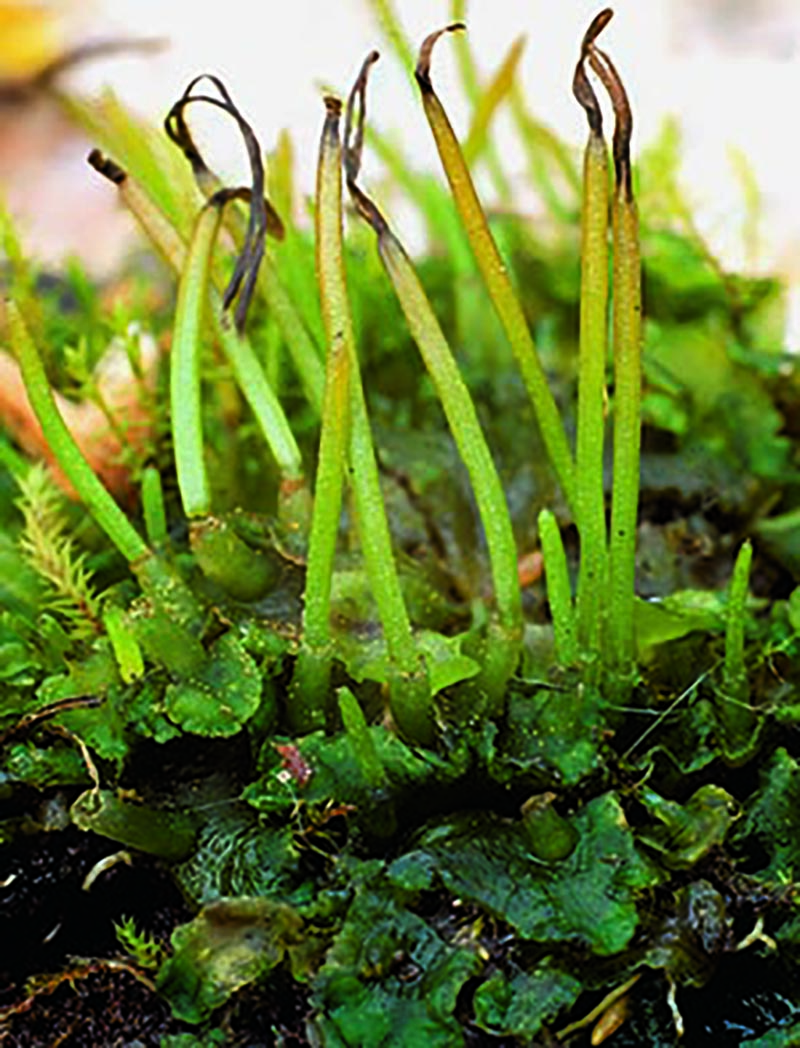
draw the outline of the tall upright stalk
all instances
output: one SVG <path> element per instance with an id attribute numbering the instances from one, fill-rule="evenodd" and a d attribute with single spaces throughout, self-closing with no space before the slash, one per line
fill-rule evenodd
<path id="1" fill-rule="evenodd" d="M 723 730 L 723 744 L 726 758 L 736 764 L 751 753 L 757 736 L 758 714 L 749 704 L 749 694 L 744 649 L 747 599 L 749 592 L 749 581 L 753 550 L 749 540 L 743 543 L 737 555 L 729 588 L 726 622 L 723 680 L 723 693 L 717 695 L 716 711 Z"/>
<path id="2" fill-rule="evenodd" d="M 372 591 L 384 632 L 390 665 L 390 701 L 393 714 L 401 730 L 419 742 L 430 742 L 433 737 L 433 720 L 427 677 L 416 649 L 394 560 L 388 522 L 381 492 L 378 470 L 358 364 L 347 289 L 343 254 L 342 207 L 342 149 L 339 129 L 341 106 L 337 99 L 326 99 L 327 114 L 320 152 L 316 221 L 318 274 L 323 318 L 328 339 L 328 353 L 345 353 L 349 362 L 349 408 L 350 416 L 348 462 L 353 490 L 360 542 Z"/>
<path id="3" fill-rule="evenodd" d="M 744 638 L 746 614 L 746 603 L 749 590 L 749 580 L 753 549 L 749 540 L 740 547 L 735 563 L 729 591 L 726 620 L 724 672 L 724 679 L 726 690 L 735 697 L 742 697 L 746 686 L 746 675 L 744 657 Z"/>
<path id="4" fill-rule="evenodd" d="M 608 262 L 609 176 L 607 147 L 603 133 L 602 111 L 585 70 L 588 50 L 610 16 L 606 10 L 593 20 L 584 38 L 573 82 L 573 93 L 585 111 L 589 127 L 589 136 L 584 155 L 581 225 L 581 278 L 577 447 L 576 454 L 577 516 L 580 539 L 580 566 L 578 586 L 578 639 L 584 653 L 593 660 L 601 651 L 607 569 L 605 503 L 603 482 L 605 385 L 608 321 Z"/>
<path id="5" fill-rule="evenodd" d="M 641 383 L 641 277 L 638 217 L 633 191 L 630 152 L 632 114 L 628 98 L 618 73 L 609 57 L 593 44 L 588 48 L 591 64 L 609 94 L 615 114 L 613 149 L 615 173 L 615 186 L 612 204 L 614 402 L 613 484 L 611 518 L 608 640 L 610 661 L 621 679 L 633 673 L 634 651 L 634 604 L 636 533 L 640 477 Z"/>
<path id="6" fill-rule="evenodd" d="M 215 287 L 207 287 L 207 276 L 202 276 L 207 263 L 202 260 L 214 248 L 220 220 L 213 214 L 239 191 L 226 191 L 197 220 L 195 235 L 200 241 L 195 247 L 192 281 L 196 287 L 199 276 L 209 303 L 208 318 L 234 373 L 236 380 L 273 455 L 281 473 L 282 490 L 293 491 L 304 484 L 301 454 L 282 406 L 267 380 L 262 367 L 248 339 L 223 321 L 223 302 L 221 294 Z M 88 159 L 92 166 L 117 186 L 122 199 L 158 252 L 179 277 L 188 295 L 188 262 L 190 251 L 183 239 L 165 216 L 152 203 L 137 181 L 115 163 L 95 150 Z M 188 395 L 193 379 L 186 385 L 176 380 L 177 411 L 179 417 L 189 413 Z M 196 311 L 204 309 L 204 298 L 193 294 L 188 303 Z M 191 322 L 198 337 L 200 333 L 199 321 L 192 312 L 186 319 Z M 199 431 L 199 416 L 193 422 L 194 431 Z M 181 390 L 186 391 L 186 398 L 181 397 Z"/>
<path id="7" fill-rule="evenodd" d="M 514 535 L 503 487 L 480 424 L 474 404 L 454 357 L 408 255 L 377 207 L 358 185 L 366 112 L 365 97 L 368 71 L 379 55 L 374 51 L 366 60 L 350 95 L 347 111 L 344 158 L 348 187 L 358 213 L 370 224 L 377 236 L 379 254 L 396 293 L 405 317 L 437 392 L 460 455 L 469 475 L 487 541 L 497 604 L 498 630 L 494 632 L 484 662 L 489 669 L 482 684 L 494 697 L 501 696 L 518 659 L 522 633 L 522 610 Z M 357 104 L 358 114 L 354 129 L 354 113 Z"/>
<path id="8" fill-rule="evenodd" d="M 297 732 L 324 725 L 333 650 L 330 627 L 330 600 L 349 436 L 351 358 L 344 326 L 350 321 L 342 302 L 337 300 L 336 287 L 331 285 L 328 257 L 333 250 L 327 241 L 336 234 L 331 228 L 326 200 L 331 179 L 337 178 L 339 102 L 329 98 L 322 135 L 317 172 L 317 205 L 315 213 L 315 238 L 322 313 L 328 339 L 327 365 L 314 503 L 308 549 L 303 621 L 303 638 L 295 669 L 288 712 L 290 722 Z"/>
<path id="9" fill-rule="evenodd" d="M 538 519 L 539 532 L 543 555 L 548 597 L 553 625 L 556 658 L 559 664 L 565 667 L 575 663 L 577 656 L 577 648 L 574 611 L 565 551 L 557 522 L 551 511 L 545 509 L 540 512 Z"/>
<path id="10" fill-rule="evenodd" d="M 430 66 L 433 47 L 442 34 L 464 28 L 460 22 L 427 36 L 420 50 L 416 73 L 424 108 L 452 194 L 479 269 L 492 302 L 508 338 L 533 405 L 548 455 L 565 498 L 573 510 L 576 505 L 575 466 L 560 414 L 549 387 L 520 303 L 489 226 L 457 138 L 431 82 Z"/>
<path id="11" fill-rule="evenodd" d="M 206 656 L 197 638 L 204 617 L 191 591 L 167 559 L 151 550 L 92 470 L 76 443 L 58 409 L 37 347 L 15 303 L 9 301 L 7 308 L 11 344 L 19 363 L 29 400 L 56 462 L 94 519 L 128 563 L 163 623 L 170 623 L 171 633 L 165 648 L 167 660 L 174 654 L 183 659 L 183 665 L 196 666 Z M 175 651 L 167 650 L 171 643 Z"/>
<path id="12" fill-rule="evenodd" d="M 203 516 L 210 512 L 210 487 L 205 463 L 202 426 L 201 363 L 203 322 L 207 296 L 210 259 L 221 221 L 221 209 L 204 207 L 198 217 L 179 285 L 173 330 L 172 352 L 170 358 L 170 411 L 173 431 L 176 471 L 183 508 L 187 517 Z"/>

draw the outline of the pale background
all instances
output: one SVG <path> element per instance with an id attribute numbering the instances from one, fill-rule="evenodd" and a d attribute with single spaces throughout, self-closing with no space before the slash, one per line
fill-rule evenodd
<path id="1" fill-rule="evenodd" d="M 654 138 L 666 114 L 678 116 L 685 140 L 684 183 L 697 207 L 699 225 L 727 264 L 765 270 L 777 266 L 800 285 L 800 151 L 795 123 L 800 95 L 800 0 L 617 0 L 615 18 L 601 38 L 625 78 L 635 111 L 635 149 Z M 346 91 L 366 52 L 383 42 L 366 0 L 230 0 L 214 4 L 198 0 L 92 0 L 72 7 L 68 31 L 79 37 L 130 34 L 165 37 L 172 43 L 161 56 L 107 60 L 72 74 L 69 82 L 88 91 L 109 82 L 135 107 L 159 120 L 191 76 L 201 71 L 219 72 L 268 148 L 281 127 L 290 127 L 296 144 L 300 184 L 310 191 L 322 116 L 321 84 Z M 490 75 L 520 32 L 528 38 L 520 69 L 532 109 L 569 143 L 583 143 L 586 125 L 569 89 L 581 35 L 601 4 L 585 0 L 472 0 L 468 12 L 469 33 L 483 74 Z M 384 59 L 374 71 L 370 94 L 371 118 L 383 127 L 401 128 L 408 151 L 418 166 L 436 168 L 435 151 L 414 91 L 385 47 Z M 741 239 L 741 189 L 732 172 L 729 149 L 732 144 L 746 153 L 762 192 L 765 220 L 761 252 L 755 260 L 744 258 Z M 450 0 L 396 0 L 396 9 L 414 45 L 449 19 Z M 245 167 L 238 141 L 222 120 L 203 118 L 202 134 L 216 166 L 232 177 L 243 177 Z M 465 125 L 451 49 L 442 41 L 435 58 L 435 80 L 458 129 Z M 29 215 L 26 220 L 48 255 L 85 246 L 79 223 L 68 223 L 60 242 L 51 243 L 43 218 Z M 71 184 L 78 181 L 91 209 L 108 206 L 108 189 L 95 183 L 76 160 L 65 159 Z M 511 133 L 501 122 L 496 132 L 521 199 L 525 200 L 524 166 Z M 367 155 L 365 177 L 378 168 Z M 10 176 L 0 162 L 0 180 Z"/>

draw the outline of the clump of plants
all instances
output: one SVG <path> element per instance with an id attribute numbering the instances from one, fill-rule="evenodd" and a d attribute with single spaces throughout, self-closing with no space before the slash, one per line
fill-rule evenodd
<path id="1" fill-rule="evenodd" d="M 18 1037 L 45 997 L 67 982 L 125 971 L 170 1015 L 153 1044 L 251 1044 L 241 1002 L 271 1015 L 281 995 L 298 1001 L 293 1029 L 275 1017 L 271 1035 L 331 1046 L 519 1044 L 789 1044 L 798 1036 L 796 864 L 800 862 L 798 653 L 798 374 L 781 341 L 785 307 L 781 283 L 725 272 L 695 228 L 679 179 L 679 135 L 673 124 L 633 166 L 633 108 L 616 65 L 597 41 L 613 13 L 598 13 L 581 41 L 572 89 L 589 125 L 583 165 L 529 109 L 515 79 L 521 43 L 483 83 L 463 31 L 464 3 L 454 2 L 452 24 L 423 40 L 413 73 L 445 179 L 420 173 L 394 140 L 367 127 L 369 54 L 346 97 L 325 96 L 311 229 L 305 225 L 286 134 L 268 156 L 222 80 L 198 76 L 168 112 L 164 134 L 140 124 L 110 95 L 94 102 L 59 99 L 96 143 L 88 162 L 136 219 L 163 268 L 143 254 L 120 281 L 112 308 L 76 268 L 49 291 L 3 217 L 7 291 L 2 330 L 31 410 L 9 411 L 0 449 L 0 842 L 12 867 L 29 842 L 82 833 L 103 851 L 81 874 L 86 892 L 154 866 L 177 884 L 188 911 L 168 928 L 123 910 L 107 921 L 105 954 L 20 990 L 0 1012 L 0 1028 Z M 223 186 L 192 136 L 191 115 L 199 106 L 213 108 L 239 128 L 251 169 L 249 186 Z M 510 111 L 546 214 L 540 222 L 519 216 L 490 131 L 499 109 Z M 453 44 L 473 118 L 460 142 L 433 81 L 435 51 Z M 430 251 L 412 259 L 391 218 L 398 189 L 415 203 L 426 221 Z M 388 5 L 374 4 L 387 39 L 407 67 L 411 51 Z M 388 172 L 372 186 L 364 151 L 371 142 Z M 500 207 L 487 210 L 472 178 L 486 173 Z M 23 454 L 42 447 L 55 473 Z"/>

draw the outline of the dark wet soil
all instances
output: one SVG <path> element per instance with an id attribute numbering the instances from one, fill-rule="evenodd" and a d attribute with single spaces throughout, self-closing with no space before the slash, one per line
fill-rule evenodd
<path id="1" fill-rule="evenodd" d="M 172 1018 L 168 1005 L 129 972 L 108 970 L 90 971 L 80 969 L 72 981 L 61 982 L 52 993 L 40 993 L 28 1009 L 16 1012 L 4 1024 L 0 1018 L 0 1043 L 6 1048 L 159 1048 L 163 1038 L 187 1034 L 197 1035 L 196 1028 Z M 301 990 L 286 973 L 279 972 L 271 978 L 268 987 L 245 989 L 231 1005 L 221 1010 L 217 1018 L 217 1027 L 224 1034 L 223 1044 L 239 1048 L 268 1048 L 279 1045 L 290 1048 L 309 1045 L 304 1032 L 304 1020 L 308 1009 Z M 206 1043 L 198 1040 L 191 1044 Z"/>
<path id="2" fill-rule="evenodd" d="M 193 1026 L 173 1019 L 168 1006 L 147 984 L 148 972 L 139 973 L 124 959 L 113 927 L 125 917 L 134 918 L 137 928 L 166 941 L 174 927 L 193 916 L 166 869 L 150 857 L 134 852 L 131 867 L 121 862 L 100 874 L 87 893 L 81 885 L 95 863 L 118 850 L 111 841 L 73 828 L 25 837 L 3 847 L 0 896 L 0 1044 L 5 1048 L 157 1048 L 165 1036 L 197 1032 Z M 215 1017 L 217 1026 L 225 1032 L 225 1044 L 250 1048 L 282 1044 L 290 1048 L 308 1043 L 303 1029 L 309 1008 L 303 988 L 282 971 L 274 972 L 267 986 L 247 988 Z"/>
<path id="3" fill-rule="evenodd" d="M 134 851 L 131 865 L 120 862 L 101 872 L 87 892 L 83 880 L 96 863 L 118 851 L 114 842 L 70 827 L 56 832 L 23 835 L 3 847 L 3 864 L 0 870 L 0 1047 L 14 1048 L 160 1048 L 165 1038 L 198 1033 L 197 1028 L 174 1019 L 150 981 L 151 972 L 137 970 L 121 950 L 113 926 L 127 916 L 157 940 L 167 941 L 174 928 L 194 915 L 162 863 Z M 645 973 L 631 997 L 630 1015 L 608 1042 L 611 1048 L 676 1048 L 732 1048 L 777 1026 L 797 1021 L 796 994 L 787 969 L 760 948 L 722 957 L 708 983 L 700 989 L 679 988 L 676 1000 L 685 1024 L 685 1035 L 678 1040 L 674 1019 L 667 1005 L 667 985 L 661 972 Z M 311 1009 L 306 988 L 293 981 L 287 970 L 277 969 L 265 984 L 245 988 L 214 1016 L 213 1024 L 232 1048 L 298 1047 L 310 1045 L 305 1028 Z M 471 992 L 458 1007 L 467 1048 L 514 1048 L 514 1039 L 492 1037 L 471 1026 Z M 590 1042 L 591 1026 L 566 1042 L 557 1042 L 544 1032 L 535 1043 L 547 1048 L 563 1043 L 570 1048 L 585 1048 Z M 594 1002 L 583 1000 L 580 1011 L 587 1012 Z"/>

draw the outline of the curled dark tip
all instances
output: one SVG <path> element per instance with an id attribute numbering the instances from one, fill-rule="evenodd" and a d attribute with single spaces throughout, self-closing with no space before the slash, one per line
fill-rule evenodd
<path id="1" fill-rule="evenodd" d="M 127 174 L 124 169 L 111 159 L 102 154 L 100 150 L 95 148 L 90 153 L 87 158 L 87 161 L 91 167 L 114 184 L 118 186 L 123 184 L 127 178 Z"/>
<path id="2" fill-rule="evenodd" d="M 370 70 L 380 57 L 379 52 L 373 50 L 366 58 L 348 97 L 345 118 L 343 160 L 346 178 L 348 182 L 356 180 L 360 169 L 364 139 L 364 131 L 366 120 L 366 91 Z M 355 131 L 353 130 L 355 115 Z"/>
<path id="3" fill-rule="evenodd" d="M 592 68 L 600 79 L 609 95 L 615 115 L 615 126 L 613 142 L 613 152 L 617 185 L 623 188 L 627 199 L 632 200 L 632 188 L 630 146 L 632 136 L 633 118 L 629 100 L 620 76 L 609 56 L 599 48 L 592 45 L 588 54 Z"/>
<path id="4" fill-rule="evenodd" d="M 252 187 L 223 187 L 218 189 L 207 198 L 206 205 L 221 207 L 234 200 L 238 200 L 250 204 L 252 200 Z M 276 239 L 281 240 L 285 239 L 285 228 L 280 217 L 266 197 L 264 201 L 267 213 L 267 232 Z"/>
<path id="5" fill-rule="evenodd" d="M 572 89 L 574 97 L 583 108 L 585 112 L 591 133 L 599 137 L 603 135 L 603 121 L 602 112 L 598 99 L 585 70 L 585 56 L 583 53 L 577 62 L 573 78 Z"/>
<path id="6" fill-rule="evenodd" d="M 223 297 L 223 308 L 228 309 L 236 298 L 234 318 L 237 331 L 243 330 L 265 248 L 264 239 L 268 232 L 281 239 L 285 232 L 279 216 L 264 195 L 265 177 L 261 148 L 253 128 L 244 118 L 221 80 L 212 74 L 201 74 L 190 82 L 180 99 L 173 105 L 165 120 L 165 129 L 168 136 L 182 151 L 189 161 L 198 184 L 207 197 L 216 197 L 219 203 L 220 181 L 208 167 L 194 141 L 185 119 L 185 110 L 191 103 L 202 102 L 215 106 L 234 118 L 242 135 L 251 169 L 252 185 L 246 198 L 236 189 L 232 198 L 249 200 L 250 214 L 243 247 Z M 206 79 L 214 86 L 220 97 L 193 93 L 196 85 Z"/>
<path id="7" fill-rule="evenodd" d="M 581 47 L 581 57 L 585 58 L 589 50 L 593 45 L 597 38 L 613 17 L 614 13 L 611 8 L 605 8 L 596 15 L 593 19 L 585 33 Z"/>
<path id="8" fill-rule="evenodd" d="M 206 164 L 194 141 L 185 118 L 185 110 L 192 101 L 201 99 L 218 106 L 237 118 L 234 112 L 235 107 L 229 94 L 222 81 L 212 74 L 200 74 L 191 80 L 185 89 L 182 96 L 172 107 L 165 118 L 164 125 L 166 133 L 172 142 L 179 147 L 191 165 L 194 174 L 203 191 L 207 193 L 211 192 L 211 185 L 217 181 L 215 177 Z M 220 94 L 222 101 L 203 95 L 193 95 L 194 88 L 203 80 L 208 80 Z"/>
<path id="9" fill-rule="evenodd" d="M 580 56 L 575 69 L 572 87 L 574 96 L 585 111 L 591 133 L 598 136 L 602 136 L 603 130 L 603 121 L 601 108 L 595 92 L 586 73 L 585 64 L 596 39 L 614 15 L 610 8 L 606 8 L 595 16 L 583 37 Z"/>
<path id="10" fill-rule="evenodd" d="M 322 134 L 321 149 L 332 148 L 339 148 L 339 132 L 342 109 L 342 103 L 340 99 L 334 96 L 325 96 L 323 100 L 326 108 L 326 116 Z"/>
<path id="11" fill-rule="evenodd" d="M 466 30 L 466 24 L 462 22 L 455 22 L 431 34 L 425 38 L 420 48 L 415 74 L 416 79 L 422 92 L 426 94 L 434 93 L 430 75 L 430 67 L 433 48 L 440 37 L 448 33 Z"/>
<path id="12" fill-rule="evenodd" d="M 366 118 L 366 89 L 371 68 L 380 57 L 378 51 L 372 51 L 365 60 L 349 95 L 346 110 L 344 135 L 343 160 L 346 183 L 356 210 L 372 227 L 379 237 L 388 231 L 388 224 L 376 205 L 357 184 L 362 159 Z"/>

